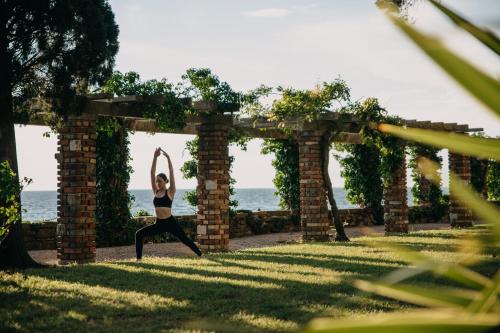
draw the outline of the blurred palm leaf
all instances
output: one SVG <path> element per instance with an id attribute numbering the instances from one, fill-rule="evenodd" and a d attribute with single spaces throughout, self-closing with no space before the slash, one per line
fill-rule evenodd
<path id="1" fill-rule="evenodd" d="M 439 276 L 443 276 L 449 279 L 460 283 L 474 289 L 483 289 L 491 286 L 491 280 L 484 276 L 476 272 L 456 263 L 450 262 L 437 261 L 425 254 L 416 252 L 406 247 L 382 241 L 367 243 L 367 245 L 377 248 L 386 248 L 396 253 L 405 260 L 413 264 L 413 267 L 407 267 L 399 269 L 383 277 L 380 282 L 384 284 L 395 284 L 414 276 L 424 272 L 429 271 Z"/>
<path id="2" fill-rule="evenodd" d="M 364 291 L 376 293 L 380 295 L 415 304 L 424 306 L 442 308 L 462 308 L 469 305 L 481 296 L 480 292 L 462 289 L 442 288 L 424 288 L 401 284 L 395 285 L 376 283 L 360 280 L 356 280 L 354 284 L 356 287 Z"/>
<path id="3" fill-rule="evenodd" d="M 495 243 L 500 244 L 500 209 L 480 197 L 471 187 L 467 185 L 457 176 L 451 172 L 449 173 L 450 181 L 450 187 L 454 189 L 450 193 L 465 206 L 467 206 L 486 222 L 490 224 L 494 230 L 493 237 Z M 438 175 L 439 165 L 436 163 L 425 158 L 420 158 L 418 161 L 418 167 L 423 174 L 425 176 L 436 184 L 438 180 Z"/>
<path id="4" fill-rule="evenodd" d="M 381 315 L 360 320 L 337 320 L 325 318 L 319 318 L 312 321 L 303 332 L 328 333 L 399 333 L 403 332 L 408 333 L 466 333 L 493 332 L 495 328 L 499 326 L 499 321 L 497 317 L 493 315 L 465 315 L 461 313 L 453 312 L 445 312 L 427 311 L 408 314 L 406 313 L 397 313 Z"/>
<path id="5" fill-rule="evenodd" d="M 499 292 L 500 286 L 500 271 L 497 271 L 492 283 L 489 287 L 484 289 L 481 295 L 477 295 L 476 300 L 468 306 L 467 311 L 473 313 L 477 313 L 486 312 L 490 310 L 494 307 L 497 300 L 497 296 Z"/>
<path id="6" fill-rule="evenodd" d="M 405 139 L 414 141 L 441 148 L 446 148 L 453 152 L 480 158 L 490 158 L 500 161 L 500 140 L 487 138 L 475 137 L 471 137 L 467 135 L 447 132 L 442 132 L 431 130 L 427 130 L 416 128 L 404 128 L 399 126 L 388 124 L 378 124 L 377 127 L 380 131 Z"/>
<path id="7" fill-rule="evenodd" d="M 429 0 L 431 4 L 438 8 L 441 12 L 447 16 L 458 26 L 462 28 L 468 32 L 498 55 L 500 55 L 500 41 L 496 35 L 492 32 L 483 28 L 478 27 L 456 13 L 452 11 L 440 3 L 434 0 Z"/>
<path id="8" fill-rule="evenodd" d="M 338 320 L 322 318 L 313 320 L 306 328 L 304 332 L 350 332 L 394 333 L 398 332 L 441 332 L 491 332 L 500 330 L 500 321 L 498 313 L 485 314 L 492 311 L 498 311 L 498 296 L 500 281 L 500 270 L 492 280 L 457 263 L 439 262 L 425 255 L 397 245 L 385 243 L 382 245 L 390 248 L 412 263 L 415 267 L 406 267 L 395 271 L 385 277 L 378 282 L 356 281 L 356 287 L 362 290 L 424 306 L 441 309 L 438 311 L 403 314 L 398 313 L 359 320 Z M 448 50 L 436 39 L 421 33 L 396 16 L 394 10 L 388 10 L 389 18 L 429 56 L 460 84 L 496 115 L 500 117 L 500 83 Z M 465 135 L 399 127 L 387 124 L 376 125 L 380 131 L 406 139 L 442 148 L 447 148 L 453 152 L 471 156 L 500 160 L 500 141 L 495 139 L 471 138 Z M 450 172 L 450 185 L 453 189 L 451 194 L 493 227 L 493 240 L 497 245 L 500 240 L 500 210 L 482 199 L 456 175 Z M 436 1 L 429 1 L 457 24 L 498 54 L 500 49 L 500 43 L 495 35 L 477 27 Z M 458 282 L 474 290 L 444 288 L 422 288 L 400 284 L 400 282 L 425 271 L 429 271 Z M 418 159 L 419 170 L 430 180 L 439 183 L 438 164 L 427 159 Z M 389 1 L 380 0 L 378 4 L 385 8 L 393 7 Z"/>
<path id="9" fill-rule="evenodd" d="M 500 82 L 491 77 L 475 67 L 468 62 L 447 49 L 438 39 L 428 36 L 418 31 L 402 19 L 396 16 L 395 10 L 387 10 L 388 16 L 398 28 L 410 38 L 434 61 L 470 93 L 478 99 L 484 105 L 498 116 L 500 116 Z M 392 8 L 389 5 L 385 8 Z"/>

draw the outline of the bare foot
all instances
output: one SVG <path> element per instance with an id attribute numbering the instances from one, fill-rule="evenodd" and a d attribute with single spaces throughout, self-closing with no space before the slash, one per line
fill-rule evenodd
<path id="1" fill-rule="evenodd" d="M 137 258 L 136 261 L 137 262 L 142 262 L 142 259 Z"/>

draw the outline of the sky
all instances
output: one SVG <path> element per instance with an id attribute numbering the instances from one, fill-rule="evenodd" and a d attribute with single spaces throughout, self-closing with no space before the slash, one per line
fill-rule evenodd
<path id="1" fill-rule="evenodd" d="M 263 84 L 275 86 L 280 85 L 303 89 L 340 77 L 350 86 L 353 101 L 376 96 L 389 113 L 410 119 L 466 123 L 473 127 L 483 127 L 487 135 L 500 136 L 500 122 L 457 84 L 393 26 L 371 0 L 306 1 L 302 0 L 255 0 L 251 1 L 235 0 L 142 0 L 110 0 L 120 31 L 120 49 L 116 59 L 116 69 L 123 72 L 137 71 L 143 80 L 164 78 L 176 83 L 187 69 L 193 67 L 207 67 L 237 90 L 248 90 Z M 496 78 L 500 78 L 500 59 L 481 44 L 456 27 L 425 1 L 418 0 L 409 13 L 409 19 L 417 28 L 441 38 L 451 49 Z M 16 126 L 17 147 L 20 176 L 33 178 L 33 183 L 25 190 L 55 190 L 57 185 L 56 136 L 42 137 L 50 128 L 38 126 Z M 135 172 L 131 175 L 130 189 L 143 189 L 149 186 L 149 172 L 154 148 L 160 146 L 169 153 L 172 159 L 178 188 L 195 188 L 196 179 L 184 180 L 180 171 L 183 162 L 190 158 L 185 148 L 186 141 L 193 139 L 192 135 L 135 133 L 130 138 L 131 165 Z M 247 152 L 230 146 L 230 153 L 235 156 L 232 175 L 237 180 L 236 188 L 271 188 L 275 171 L 271 164 L 273 156 L 260 154 L 261 139 L 254 139 L 249 143 Z M 448 0 L 443 2 L 477 24 L 500 34 L 500 0 Z M 339 164 L 330 158 L 330 174 L 334 187 L 343 187 Z M 444 182 L 447 182 L 447 153 L 442 150 L 441 155 L 444 159 Z M 167 172 L 167 160 L 159 160 L 157 171 Z"/>

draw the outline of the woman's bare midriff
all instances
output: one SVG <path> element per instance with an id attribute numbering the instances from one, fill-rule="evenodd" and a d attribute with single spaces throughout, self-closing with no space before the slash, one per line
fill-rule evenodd
<path id="1" fill-rule="evenodd" d="M 167 207 L 155 207 L 156 217 L 160 219 L 165 219 L 170 217 L 171 215 L 171 208 Z"/>

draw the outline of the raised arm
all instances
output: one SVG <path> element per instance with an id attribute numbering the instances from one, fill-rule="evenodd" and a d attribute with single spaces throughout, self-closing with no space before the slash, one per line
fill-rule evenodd
<path id="1" fill-rule="evenodd" d="M 163 154 L 167 157 L 169 170 L 169 176 L 170 184 L 169 191 L 171 195 L 172 199 L 176 191 L 175 180 L 174 175 L 174 171 L 170 157 L 167 153 L 163 151 Z"/>
<path id="2" fill-rule="evenodd" d="M 156 167 L 157 159 L 161 152 L 160 153 L 160 148 L 157 148 L 154 153 L 154 156 L 151 168 L 151 184 L 153 192 L 156 194 L 156 193 L 158 189 L 156 185 Z"/>

